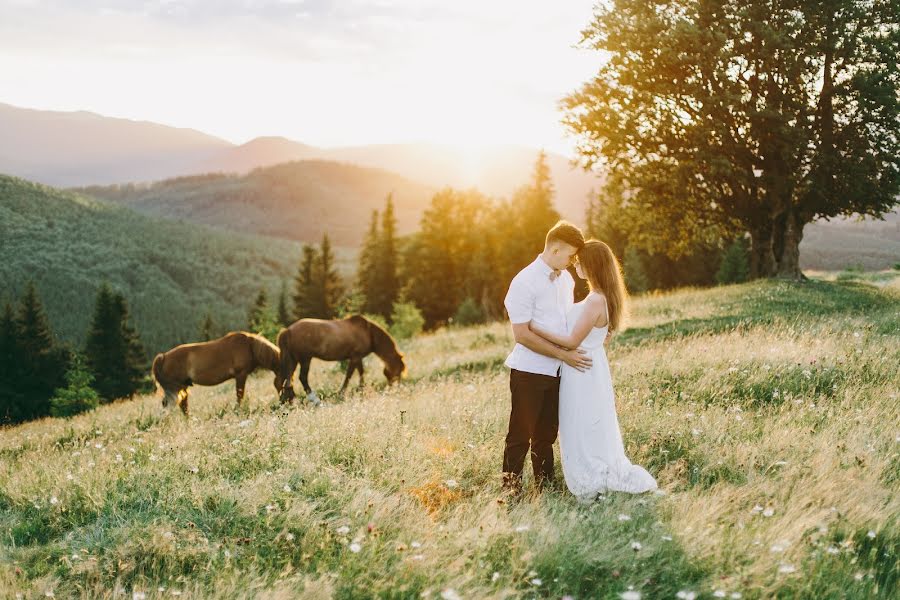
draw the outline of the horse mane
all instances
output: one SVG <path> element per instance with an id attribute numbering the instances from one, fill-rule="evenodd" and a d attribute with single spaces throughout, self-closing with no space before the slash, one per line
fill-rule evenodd
<path id="1" fill-rule="evenodd" d="M 247 332 L 243 332 L 251 344 L 251 350 L 257 363 L 278 374 L 280 367 L 280 351 L 278 347 L 263 336 L 255 333 Z"/>
<path id="2" fill-rule="evenodd" d="M 390 359 L 395 361 L 403 359 L 403 354 L 398 350 L 396 342 L 391 335 L 378 324 L 360 315 L 354 315 L 349 319 L 358 324 L 365 324 L 369 331 L 373 345 L 373 351 L 384 360 Z"/>

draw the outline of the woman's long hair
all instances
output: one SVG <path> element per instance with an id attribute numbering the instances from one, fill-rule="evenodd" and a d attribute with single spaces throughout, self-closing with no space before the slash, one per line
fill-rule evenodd
<path id="1" fill-rule="evenodd" d="M 624 324 L 628 294 L 624 282 L 621 265 L 608 245 L 601 241 L 592 239 L 586 242 L 583 248 L 577 254 L 583 273 L 586 277 L 591 290 L 603 294 L 607 300 L 610 331 L 619 331 Z"/>

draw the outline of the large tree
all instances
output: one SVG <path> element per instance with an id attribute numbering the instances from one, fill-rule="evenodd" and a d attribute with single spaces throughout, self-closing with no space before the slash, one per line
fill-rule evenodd
<path id="1" fill-rule="evenodd" d="M 609 55 L 590 82 L 564 100 L 567 126 L 577 135 L 579 155 L 585 167 L 606 166 L 617 173 L 628 190 L 627 200 L 646 235 L 642 241 L 647 251 L 683 252 L 697 236 L 708 235 L 711 229 L 730 235 L 745 230 L 751 237 L 751 274 L 799 278 L 799 245 L 804 225 L 816 218 L 858 213 L 879 216 L 896 205 L 900 184 L 900 114 L 898 56 L 900 52 L 900 2 L 896 0 L 847 1 L 679 0 L 616 0 L 597 6 L 593 21 L 583 33 L 583 44 Z"/>

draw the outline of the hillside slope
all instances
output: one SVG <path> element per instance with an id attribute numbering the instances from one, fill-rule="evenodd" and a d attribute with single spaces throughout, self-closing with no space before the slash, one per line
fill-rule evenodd
<path id="1" fill-rule="evenodd" d="M 241 232 L 318 243 L 326 231 L 336 245 L 353 246 L 359 245 L 369 226 L 372 210 L 383 208 L 387 194 L 393 194 L 399 233 L 413 231 L 434 190 L 386 171 L 326 161 L 299 161 L 258 169 L 246 175 L 212 174 L 178 178 L 150 184 L 82 188 L 79 192 L 125 205 L 144 214 L 184 220 Z"/>
<path id="2" fill-rule="evenodd" d="M 100 283 L 105 279 L 125 295 L 131 307 L 134 321 L 150 353 L 183 341 L 194 340 L 203 317 L 209 311 L 221 331 L 245 326 L 247 311 L 261 286 L 266 288 L 271 296 L 279 291 L 282 279 L 294 276 L 301 250 L 297 243 L 221 232 L 210 228 L 144 216 L 127 209 L 79 195 L 0 175 L 0 301 L 8 301 L 20 296 L 29 278 L 35 282 L 57 337 L 82 346 Z"/>
<path id="3" fill-rule="evenodd" d="M 484 598 L 534 597 L 617 598 L 628 590 L 653 598 L 695 597 L 891 598 L 899 583 L 900 493 L 896 364 L 900 361 L 900 292 L 896 284 L 879 289 L 856 282 L 762 282 L 700 291 L 688 290 L 636 299 L 630 328 L 609 346 L 619 422 L 629 457 L 656 476 L 665 494 L 635 497 L 611 493 L 589 507 L 577 504 L 562 488 L 516 503 L 498 502 L 500 461 L 509 408 L 507 372 L 501 363 L 512 344 L 507 324 L 441 331 L 401 344 L 411 368 L 407 382 L 386 390 L 377 359 L 369 359 L 369 386 L 341 401 L 333 396 L 342 375 L 333 365 L 314 361 L 311 380 L 328 401 L 322 409 L 296 408 L 281 414 L 269 376 L 260 373 L 250 382 L 248 407 L 235 411 L 232 385 L 193 389 L 191 419 L 162 414 L 158 396 L 112 405 L 68 421 L 49 419 L 5 430 L 0 437 L 0 589 L 4 596 L 111 597 L 115 594 L 201 598 L 445 597 Z"/>

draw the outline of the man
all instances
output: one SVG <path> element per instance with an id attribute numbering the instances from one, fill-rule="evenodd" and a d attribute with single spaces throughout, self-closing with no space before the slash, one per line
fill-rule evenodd
<path id="1" fill-rule="evenodd" d="M 557 438 L 560 371 L 563 362 L 579 370 L 588 370 L 592 360 L 581 350 L 565 350 L 541 338 L 529 329 L 530 321 L 549 331 L 567 334 L 566 314 L 574 302 L 574 280 L 566 270 L 585 243 L 581 230 L 569 223 L 561 220 L 547 233 L 543 252 L 515 276 L 511 283 L 504 303 L 510 319 L 516 344 L 505 363 L 510 369 L 511 412 L 503 459 L 503 488 L 516 493 L 521 492 L 523 463 L 530 449 L 535 484 L 538 490 L 553 479 L 554 463 L 552 446 Z"/>

